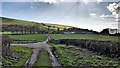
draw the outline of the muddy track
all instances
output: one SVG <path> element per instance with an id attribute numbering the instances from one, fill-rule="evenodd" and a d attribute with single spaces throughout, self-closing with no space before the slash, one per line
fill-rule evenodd
<path id="1" fill-rule="evenodd" d="M 33 52 L 33 53 L 29 59 L 28 59 L 24 65 L 24 67 L 29 67 L 29 68 L 33 66 L 34 66 L 35 63 L 37 59 L 38 54 L 39 56 L 39 51 L 43 48 L 47 50 L 49 54 L 49 57 L 51 61 L 51 63 L 53 67 L 54 68 L 56 66 L 60 66 L 59 62 L 57 60 L 51 51 L 50 47 L 51 49 L 51 46 L 46 43 L 48 40 L 49 39 L 46 40 L 43 42 L 34 43 L 30 44 L 11 44 L 11 46 L 21 46 L 25 47 L 32 48 Z"/>

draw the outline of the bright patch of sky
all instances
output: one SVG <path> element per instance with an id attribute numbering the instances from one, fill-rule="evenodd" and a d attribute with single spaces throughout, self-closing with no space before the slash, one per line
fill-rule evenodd
<path id="1" fill-rule="evenodd" d="M 69 0 L 70 2 L 67 2 L 68 0 L 30 0 L 27 2 L 28 0 L 23 0 L 25 1 L 20 0 L 16 0 L 18 1 L 22 1 L 17 3 L 15 0 L 11 0 L 11 1 L 11 2 L 7 2 L 8 1 L 10 1 L 10 0 L 4 0 L 4 2 L 2 2 L 2 15 L 0 15 L 1 16 L 13 18 L 28 20 L 34 21 L 47 23 L 51 23 L 67 25 L 83 28 L 91 29 L 96 31 L 100 31 L 105 28 L 118 28 L 118 22 L 119 16 L 116 15 L 119 15 L 118 10 L 118 0 L 111 0 L 113 2 L 104 2 L 109 0 L 79 0 L 81 2 L 78 2 L 78 0 L 74 1 L 76 0 Z M 115 11 L 113 13 L 112 9 L 113 10 Z M 115 3 L 115 4 L 113 3 L 114 1 Z M 115 9 L 112 8 L 114 8 L 115 5 Z M 16 2 L 13 2 L 12 1 L 14 1 Z"/>
<path id="2" fill-rule="evenodd" d="M 119 0 L 0 0 L 0 1 L 5 2 L 41 2 L 39 1 L 46 2 L 79 2 L 77 1 L 81 2 L 85 2 L 83 1 L 88 2 L 119 2 Z"/>

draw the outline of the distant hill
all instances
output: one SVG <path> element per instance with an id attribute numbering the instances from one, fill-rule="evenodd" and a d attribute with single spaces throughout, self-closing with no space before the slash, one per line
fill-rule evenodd
<path id="1" fill-rule="evenodd" d="M 40 32 L 45 33 L 67 33 L 82 34 L 94 34 L 92 33 L 97 34 L 98 34 L 98 32 L 86 29 L 78 28 L 70 26 L 57 24 L 44 23 L 38 22 L 29 21 L 23 20 L 14 19 L 10 18 L 0 17 L 2 20 L 2 29 L 3 27 L 2 31 L 4 32 L 5 31 L 10 32 L 8 31 L 13 32 L 15 33 L 16 31 L 16 33 L 21 32 L 21 33 L 26 32 L 26 31 L 35 33 L 37 31 L 38 33 L 42 33 Z"/>
<path id="2" fill-rule="evenodd" d="M 36 26 L 36 25 L 44 29 L 47 29 L 49 27 L 51 29 L 55 30 L 59 28 L 61 30 L 63 30 L 65 28 L 71 28 L 73 26 L 69 26 L 57 24 L 43 23 L 30 21 L 24 20 L 13 19 L 11 18 L 0 17 L 1 20 L 2 18 L 2 25 L 19 25 L 28 26 L 26 25 Z"/>
<path id="3" fill-rule="evenodd" d="M 0 17 L 2 20 L 2 24 L 10 25 L 10 24 L 14 25 L 12 24 L 23 25 L 35 25 L 36 23 L 35 21 L 35 23 L 31 21 L 19 20 L 10 18 Z"/>

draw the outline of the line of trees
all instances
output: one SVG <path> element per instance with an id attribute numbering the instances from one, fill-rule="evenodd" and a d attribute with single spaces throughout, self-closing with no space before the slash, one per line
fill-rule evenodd
<path id="1" fill-rule="evenodd" d="M 6 32 L 4 31 L 11 32 L 13 34 L 34 34 L 39 32 L 40 30 L 40 28 L 36 26 L 30 26 L 16 25 L 2 25 L 2 32 Z"/>
<path id="2" fill-rule="evenodd" d="M 26 25 L 13 25 L 9 24 L 11 25 L 5 25 L 5 24 L 1 26 L 2 28 L 2 32 L 11 32 L 13 34 L 34 34 L 47 33 L 53 33 L 60 30 L 60 28 L 56 28 L 58 29 L 56 30 L 53 29 L 57 27 L 54 27 L 47 25 L 42 24 L 42 26 L 46 26 L 48 28 L 41 27 L 37 25 L 36 26 Z"/>
<path id="3" fill-rule="evenodd" d="M 74 32 L 74 34 L 100 34 L 97 32 L 92 30 L 84 29 L 73 27 L 71 28 L 65 28 L 62 30 L 59 29 L 59 27 L 55 33 L 59 33 L 62 34 L 66 32 Z"/>

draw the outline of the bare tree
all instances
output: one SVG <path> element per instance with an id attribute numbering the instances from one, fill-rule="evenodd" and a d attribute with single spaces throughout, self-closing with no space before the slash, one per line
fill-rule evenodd
<path id="1" fill-rule="evenodd" d="M 3 34 L 2 39 L 2 54 L 3 56 L 10 55 L 11 55 L 10 48 L 11 39 L 7 36 L 4 36 Z"/>

